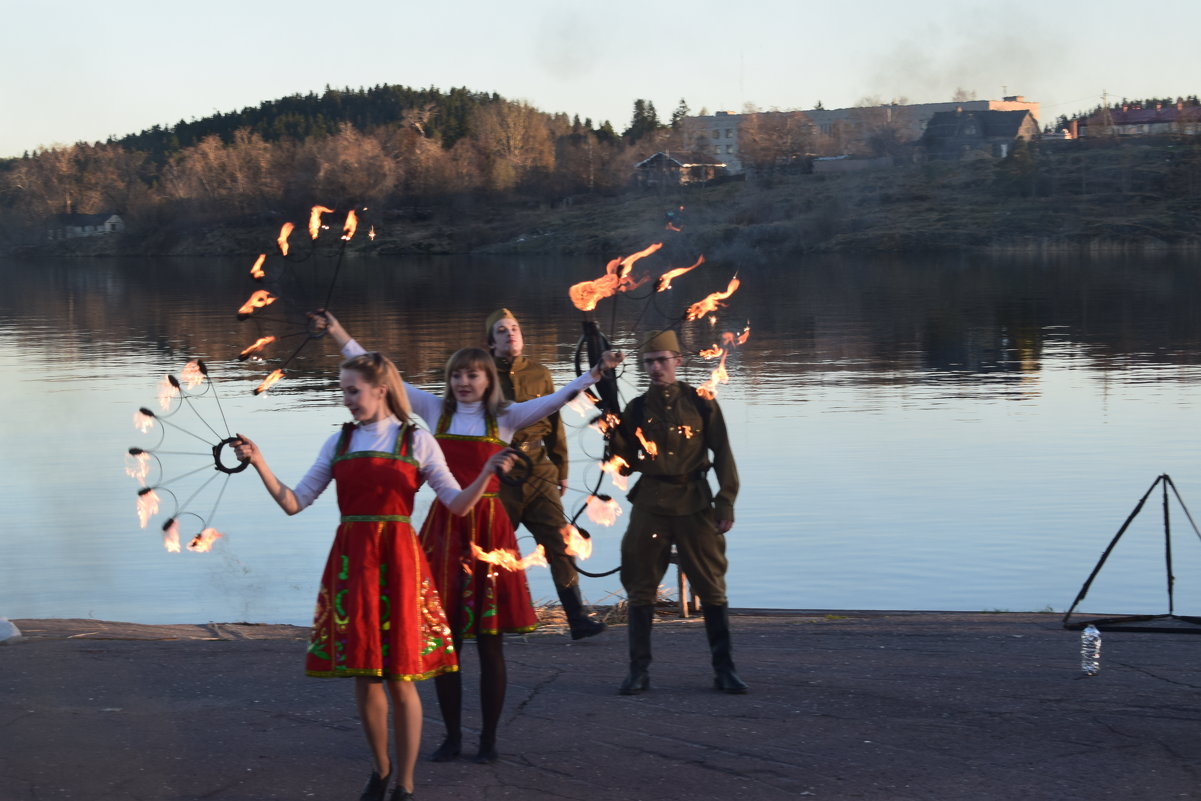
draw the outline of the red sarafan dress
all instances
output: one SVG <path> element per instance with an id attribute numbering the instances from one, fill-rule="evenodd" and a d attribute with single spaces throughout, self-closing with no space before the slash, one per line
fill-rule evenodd
<path id="1" fill-rule="evenodd" d="M 320 677 L 366 676 L 409 681 L 421 680 L 458 669 L 452 638 L 425 555 L 410 523 L 414 497 L 421 482 L 418 463 L 410 454 L 411 425 L 401 426 L 392 452 L 363 451 L 347 452 L 354 424 L 345 424 L 336 448 L 332 467 L 341 519 L 323 574 L 306 662 L 306 675 Z"/>
<path id="2" fill-rule="evenodd" d="M 524 570 L 509 570 L 480 561 L 473 554 L 472 543 L 487 553 L 501 548 L 520 558 L 513 526 L 497 495 L 498 479 L 493 475 L 485 489 L 485 494 L 465 516 L 455 516 L 440 502 L 433 504 L 421 532 L 421 539 L 445 608 L 447 620 L 463 638 L 473 638 L 480 634 L 532 632 L 538 625 Z M 450 418 L 444 413 L 439 419 L 435 434 L 445 456 L 448 467 L 460 485 L 473 482 L 489 457 L 507 445 L 497 437 L 497 426 L 493 417 L 486 417 L 486 436 L 449 435 Z"/>

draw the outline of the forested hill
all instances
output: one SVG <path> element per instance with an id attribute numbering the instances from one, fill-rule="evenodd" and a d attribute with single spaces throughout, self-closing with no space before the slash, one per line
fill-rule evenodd
<path id="1" fill-rule="evenodd" d="M 189 121 L 182 120 L 170 127 L 157 126 L 113 140 L 127 149 L 148 153 L 159 162 L 214 135 L 229 145 L 238 130 L 249 130 L 267 142 L 298 141 L 335 134 L 343 123 L 349 123 L 361 131 L 402 123 L 407 115 L 419 117 L 425 136 L 439 140 L 448 149 L 468 133 L 471 116 L 481 106 L 502 101 L 498 94 L 475 92 L 463 87 L 444 92 L 436 88 L 418 89 L 396 85 L 379 85 L 368 89 L 327 89 L 323 94 L 311 93 L 265 101 L 257 106 Z"/>

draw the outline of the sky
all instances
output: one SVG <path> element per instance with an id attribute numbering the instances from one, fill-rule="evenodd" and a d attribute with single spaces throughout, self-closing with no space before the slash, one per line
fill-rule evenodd
<path id="1" fill-rule="evenodd" d="M 1201 94 L 1201 58 L 1196 47 L 1201 1 L 1165 0 L 1146 5 L 1104 0 L 1076 3 L 1018 0 L 984 4 L 954 0 L 861 0 L 856 3 L 800 0 L 692 0 L 688 3 L 552 0 L 424 2 L 365 0 L 344 4 L 306 0 L 208 0 L 204 3 L 114 0 L 107 3 L 0 0 L 0 157 L 18 156 L 39 147 L 94 141 L 238 109 L 291 94 L 386 84 L 493 92 L 549 111 L 612 122 L 619 131 L 629 125 L 634 99 L 650 99 L 665 120 L 683 98 L 693 112 L 742 109 L 747 102 L 764 109 L 858 106 L 864 101 L 946 102 L 960 88 L 983 100 L 1018 94 L 1041 104 L 1040 122 L 1093 108 L 1106 92 L 1111 99 Z"/>

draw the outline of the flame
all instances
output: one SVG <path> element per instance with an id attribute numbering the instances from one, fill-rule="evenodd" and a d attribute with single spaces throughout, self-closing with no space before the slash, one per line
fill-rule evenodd
<path id="1" fill-rule="evenodd" d="M 686 439 L 691 439 L 695 432 L 690 425 L 682 424 L 678 426 L 679 433 Z"/>
<path id="2" fill-rule="evenodd" d="M 573 525 L 565 524 L 560 531 L 564 541 L 566 554 L 584 560 L 588 559 L 592 553 L 592 543 L 590 538 L 586 537 Z"/>
<path id="3" fill-rule="evenodd" d="M 266 275 L 265 271 L 261 270 L 266 258 L 266 253 L 259 255 L 253 266 L 251 267 L 250 274 L 253 279 L 258 280 L 262 280 Z"/>
<path id="4" fill-rule="evenodd" d="M 704 299 L 691 305 L 685 315 L 685 320 L 696 320 L 720 307 L 722 301 L 728 298 L 738 289 L 740 282 L 736 274 L 731 280 L 725 292 L 716 292 L 711 294 Z"/>
<path id="5" fill-rule="evenodd" d="M 375 239 L 376 235 L 373 224 L 369 229 L 368 236 L 369 240 L 373 241 Z"/>
<path id="6" fill-rule="evenodd" d="M 616 518 L 623 513 L 616 501 L 610 498 L 590 494 L 586 502 L 586 511 L 589 519 L 600 525 L 611 526 L 616 522 Z"/>
<path id="7" fill-rule="evenodd" d="M 187 546 L 188 550 L 196 552 L 209 552 L 216 540 L 224 536 L 212 528 L 205 528 L 200 533 L 195 536 Z"/>
<path id="8" fill-rule="evenodd" d="M 149 518 L 158 513 L 160 500 L 159 496 L 155 493 L 153 489 L 146 489 L 138 493 L 137 506 L 137 512 L 141 528 L 146 528 Z"/>
<path id="9" fill-rule="evenodd" d="M 358 220 L 354 210 L 352 208 L 348 213 L 344 226 L 342 240 L 349 241 L 354 235 L 357 230 L 358 224 Z"/>
<path id="10" fill-rule="evenodd" d="M 145 409 L 139 409 L 134 415 L 133 419 L 134 427 L 144 433 L 148 433 L 153 427 L 155 423 L 154 417 L 152 413 Z"/>
<path id="11" fill-rule="evenodd" d="M 711 360 L 725 354 L 725 350 L 721 347 L 715 344 L 712 348 L 702 349 L 698 354 L 702 359 Z"/>
<path id="12" fill-rule="evenodd" d="M 265 290 L 256 290 L 244 304 L 239 309 L 237 313 L 239 319 L 245 319 L 251 315 L 256 309 L 265 307 L 274 302 L 277 298 Z"/>
<path id="13" fill-rule="evenodd" d="M 749 322 L 741 333 L 737 335 L 729 331 L 723 333 L 722 338 L 722 345 L 729 347 L 737 347 L 742 345 L 748 340 L 750 332 Z"/>
<path id="14" fill-rule="evenodd" d="M 670 288 L 673 279 L 694 269 L 704 263 L 704 256 L 700 255 L 695 263 L 688 267 L 677 268 L 670 270 L 659 277 L 656 284 L 656 291 L 664 291 Z"/>
<path id="15" fill-rule="evenodd" d="M 277 239 L 277 243 L 282 256 L 287 256 L 289 249 L 288 239 L 295 226 L 290 222 L 285 222 L 281 228 L 280 233 Z"/>
<path id="16" fill-rule="evenodd" d="M 683 230 L 682 227 L 678 227 L 672 223 L 668 222 L 665 227 L 667 231 L 668 230 L 675 232 L 680 232 Z"/>
<path id="17" fill-rule="evenodd" d="M 308 228 L 310 235 L 313 240 L 317 239 L 322 225 L 320 216 L 324 213 L 333 213 L 335 210 L 323 206 L 315 205 L 311 210 Z"/>
<path id="18" fill-rule="evenodd" d="M 619 455 L 615 455 L 607 461 L 600 464 L 600 469 L 604 472 L 610 475 L 613 485 L 618 489 L 624 491 L 628 488 L 628 476 L 623 471 L 629 469 L 629 463 Z"/>
<path id="19" fill-rule="evenodd" d="M 476 559 L 496 566 L 506 570 L 517 571 L 536 566 L 547 566 L 544 548 L 540 545 L 532 552 L 523 558 L 513 551 L 499 549 L 488 552 L 483 551 L 477 544 L 471 543 L 472 553 Z"/>
<path id="20" fill-rule="evenodd" d="M 597 400 L 592 395 L 587 392 L 579 392 L 569 401 L 564 405 L 586 418 L 596 406 Z"/>
<path id="21" fill-rule="evenodd" d="M 205 377 L 204 369 L 198 360 L 193 360 L 188 362 L 180 373 L 180 377 L 183 383 L 188 389 L 192 389 L 204 381 Z"/>
<path id="22" fill-rule="evenodd" d="M 712 372 L 709 380 L 704 384 L 696 388 L 697 394 L 704 398 L 712 399 L 716 396 L 717 384 L 725 384 L 729 382 L 729 376 L 725 368 L 727 353 L 723 351 L 719 364 Z"/>
<path id="23" fill-rule="evenodd" d="M 266 336 L 260 338 L 241 352 L 238 357 L 238 361 L 243 361 L 262 350 L 267 345 L 275 341 L 275 336 Z"/>
<path id="24" fill-rule="evenodd" d="M 179 525 L 176 520 L 172 518 L 162 525 L 163 536 L 163 543 L 166 550 L 172 553 L 178 553 L 181 551 Z"/>
<path id="25" fill-rule="evenodd" d="M 125 458 L 125 470 L 127 475 L 138 480 L 140 484 L 145 485 L 145 479 L 149 474 L 150 466 L 150 454 L 138 449 L 130 449 Z"/>
<path id="26" fill-rule="evenodd" d="M 640 427 L 636 429 L 635 434 L 641 445 L 646 456 L 653 459 L 657 457 L 658 453 L 658 448 L 656 443 L 647 440 L 644 435 Z"/>
<path id="27" fill-rule="evenodd" d="M 158 397 L 161 409 L 165 411 L 170 410 L 171 400 L 179 394 L 179 386 L 177 381 L 171 376 L 167 375 L 159 382 L 158 389 Z"/>
<path id="28" fill-rule="evenodd" d="M 253 391 L 256 396 L 264 392 L 277 382 L 284 377 L 284 371 L 281 369 L 276 369 L 264 379 L 258 387 Z"/>
<path id="29" fill-rule="evenodd" d="M 629 275 L 633 266 L 638 260 L 655 252 L 662 247 L 662 243 L 655 243 L 643 250 L 622 259 L 614 259 L 607 264 L 605 275 L 595 280 L 577 283 L 569 289 L 569 295 L 574 305 L 582 311 L 592 311 L 599 301 L 613 295 L 617 292 L 637 288 L 645 281 L 631 279 Z"/>
<path id="30" fill-rule="evenodd" d="M 606 414 L 598 416 L 590 425 L 603 435 L 606 435 L 620 424 L 620 420 L 614 412 L 607 412 Z"/>

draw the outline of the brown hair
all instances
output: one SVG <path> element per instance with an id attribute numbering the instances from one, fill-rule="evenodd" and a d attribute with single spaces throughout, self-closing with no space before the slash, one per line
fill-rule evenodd
<path id="1" fill-rule="evenodd" d="M 467 347 L 456 351 L 447 362 L 445 370 L 445 389 L 442 409 L 444 414 L 452 416 L 458 406 L 451 385 L 451 376 L 456 371 L 470 369 L 480 369 L 488 376 L 488 383 L 483 399 L 485 410 L 494 420 L 506 404 L 504 400 L 498 374 L 493 357 L 488 351 L 477 347 Z"/>
<path id="2" fill-rule="evenodd" d="M 370 385 L 384 387 L 386 391 L 385 401 L 389 410 L 402 423 L 412 422 L 412 410 L 398 370 L 392 361 L 378 352 L 367 352 L 346 360 L 341 364 L 341 369 L 357 371 Z"/>

